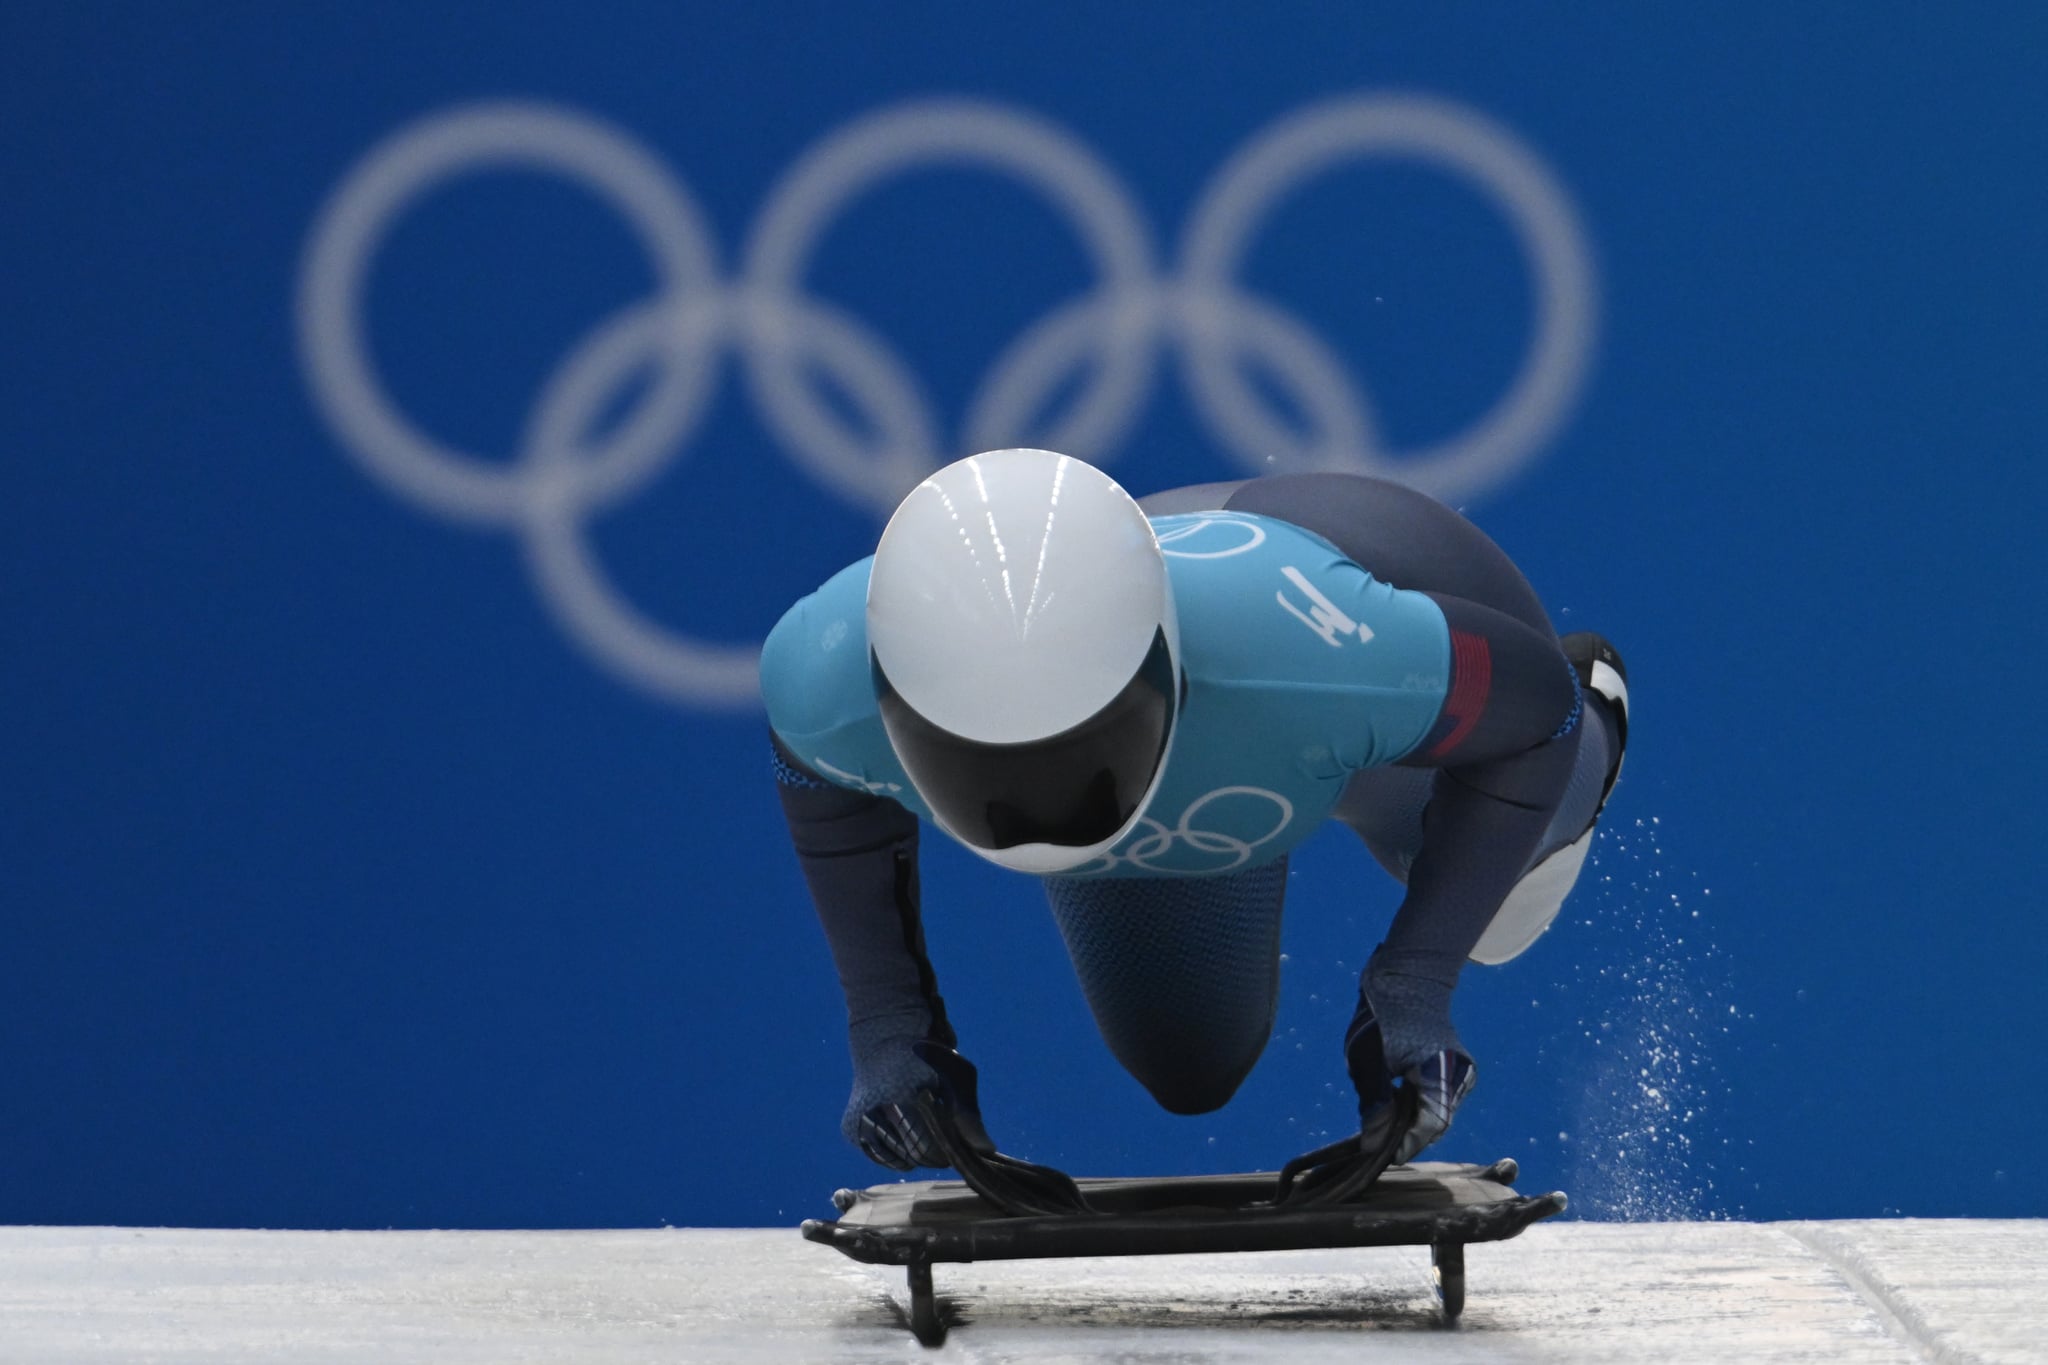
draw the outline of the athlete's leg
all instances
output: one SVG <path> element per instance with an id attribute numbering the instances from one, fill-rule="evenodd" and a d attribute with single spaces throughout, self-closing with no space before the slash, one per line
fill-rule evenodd
<path id="1" fill-rule="evenodd" d="M 1540 845 L 1469 956 L 1487 965 L 1505 962 L 1525 951 L 1550 924 L 1573 888 L 1590 847 L 1594 824 L 1619 744 L 1612 707 L 1599 695 L 1588 690 L 1581 739 L 1564 796 L 1553 815 Z M 1426 811 L 1441 775 L 1436 771 L 1398 766 L 1364 770 L 1351 778 L 1331 815 L 1355 832 L 1378 863 L 1403 886 L 1422 845 Z"/>
<path id="2" fill-rule="evenodd" d="M 1617 738 L 1610 712 L 1603 699 L 1588 693 L 1579 750 L 1565 794 L 1530 865 L 1512 889 L 1469 954 L 1472 960 L 1491 966 L 1506 962 L 1525 952 L 1550 925 L 1575 886 L 1591 847 L 1595 821 L 1605 790 Z"/>
<path id="3" fill-rule="evenodd" d="M 1381 861 L 1406 881 L 1407 895 L 1361 977 L 1361 1004 L 1345 1047 L 1365 1118 L 1392 1098 L 1390 1076 L 1414 1076 L 1428 1116 L 1408 1137 L 1416 1148 L 1440 1135 L 1470 1085 L 1473 1070 L 1452 1022 L 1450 1004 L 1460 974 L 1505 906 L 1535 914 L 1516 919 L 1525 947 L 1560 905 L 1584 850 L 1545 863 L 1546 846 L 1589 821 L 1590 808 L 1568 809 L 1586 735 L 1579 685 L 1537 595 L 1508 557 L 1471 523 L 1431 498 L 1385 481 L 1339 473 L 1254 480 L 1230 496 L 1227 509 L 1269 515 L 1319 533 L 1383 583 L 1429 595 L 1442 610 L 1454 645 L 1450 700 L 1433 735 L 1402 762 L 1428 771 L 1428 786 L 1379 777 L 1363 779 L 1341 808 Z"/>
<path id="4" fill-rule="evenodd" d="M 1113 1055 L 1169 1111 L 1182 1114 L 1206 1113 L 1225 1104 L 1257 1061 L 1270 1036 L 1277 1005 L 1281 922 L 1288 865 L 1285 857 L 1255 868 L 1221 875 L 1181 878 L 1047 878 L 1048 898 L 1090 1008 Z"/>

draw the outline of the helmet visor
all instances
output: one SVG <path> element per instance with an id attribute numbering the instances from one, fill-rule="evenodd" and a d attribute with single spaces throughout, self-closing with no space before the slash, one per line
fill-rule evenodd
<path id="1" fill-rule="evenodd" d="M 993 851 L 1030 843 L 1086 848 L 1113 837 L 1137 811 L 1163 759 L 1176 710 L 1176 687 L 1171 654 L 1163 628 L 1136 673 L 1112 701 L 1079 725 L 1042 740 L 1008 744 L 973 741 L 937 727 L 914 710 L 890 684 L 877 658 L 873 667 L 879 705 L 889 740 L 920 794 L 946 829 L 974 847 Z"/>

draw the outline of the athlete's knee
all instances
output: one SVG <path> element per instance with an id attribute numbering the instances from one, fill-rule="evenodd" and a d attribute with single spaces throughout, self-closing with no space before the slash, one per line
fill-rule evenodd
<path id="1" fill-rule="evenodd" d="M 1207 1113 L 1221 1107 L 1231 1099 L 1262 1054 L 1271 1034 L 1272 1012 L 1269 1007 L 1253 1016 L 1251 1011 L 1238 1012 L 1234 1019 L 1227 1010 L 1194 1019 L 1169 1010 L 1141 1019 L 1126 1016 L 1105 1022 L 1104 1038 L 1116 1060 L 1169 1112 L 1184 1115 Z"/>
<path id="2" fill-rule="evenodd" d="M 1202 1068 L 1178 1068 L 1162 1074 L 1136 1076 L 1163 1109 L 1176 1115 L 1189 1116 L 1210 1113 L 1223 1107 L 1235 1094 L 1256 1063 L 1255 1055 L 1240 1062 Z"/>

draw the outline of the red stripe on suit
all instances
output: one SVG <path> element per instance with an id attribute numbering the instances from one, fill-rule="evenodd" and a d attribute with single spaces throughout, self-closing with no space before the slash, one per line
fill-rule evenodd
<path id="1" fill-rule="evenodd" d="M 1455 724 L 1449 734 L 1432 749 L 1432 756 L 1443 756 L 1457 747 L 1470 733 L 1476 724 L 1490 695 L 1491 652 L 1484 636 L 1452 629 L 1451 634 L 1453 657 L 1452 686 L 1444 707 L 1445 714 L 1454 718 Z"/>

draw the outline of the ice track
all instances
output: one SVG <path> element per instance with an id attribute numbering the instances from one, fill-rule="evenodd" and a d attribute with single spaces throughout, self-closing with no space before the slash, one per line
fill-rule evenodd
<path id="1" fill-rule="evenodd" d="M 1469 1300 L 1461 1329 L 1438 1328 L 1424 1248 L 939 1265 L 936 1288 L 955 1330 L 944 1348 L 924 1351 L 902 1327 L 902 1271 L 856 1264 L 785 1229 L 552 1232 L 314 1232 L 0 1228 L 0 1360 L 10 1365 L 149 1362 L 495 1365 L 616 1362 L 1122 1362 L 1689 1361 L 1799 1362 L 2048 1361 L 2048 1221 L 1884 1221 L 1824 1223 L 1552 1224 L 1468 1250 Z"/>

